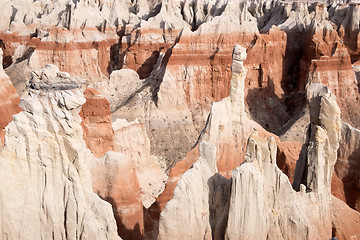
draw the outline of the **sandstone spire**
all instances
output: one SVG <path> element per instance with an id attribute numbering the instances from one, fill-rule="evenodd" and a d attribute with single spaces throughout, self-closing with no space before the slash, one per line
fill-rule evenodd
<path id="1" fill-rule="evenodd" d="M 218 227 L 220 222 L 225 220 L 223 214 L 226 214 L 226 204 L 229 194 L 228 181 L 223 177 L 217 173 L 215 160 L 216 152 L 216 147 L 210 143 L 203 141 L 199 145 L 200 151 L 200 158 L 194 163 L 192 168 L 186 172 L 180 179 L 175 189 L 173 199 L 169 201 L 160 215 L 159 230 L 159 234 L 158 239 L 210 239 L 214 236 L 222 234 L 217 232 L 224 231 L 224 226 Z"/>
<path id="2" fill-rule="evenodd" d="M 311 122 L 309 126 L 308 135 L 305 145 L 307 150 L 306 154 L 301 154 L 296 168 L 293 187 L 298 190 L 301 183 L 307 186 L 308 191 L 315 191 L 328 194 L 330 193 L 331 182 L 332 174 L 337 157 L 337 153 L 341 136 L 341 127 L 340 110 L 336 102 L 336 98 L 327 87 L 319 84 L 310 84 L 307 88 L 307 93 L 309 104 L 310 120 Z"/>

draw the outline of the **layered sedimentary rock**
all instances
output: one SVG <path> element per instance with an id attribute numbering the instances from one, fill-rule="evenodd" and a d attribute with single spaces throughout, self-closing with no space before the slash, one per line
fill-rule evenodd
<path id="1" fill-rule="evenodd" d="M 128 123 L 125 119 L 118 119 L 113 123 L 113 127 L 115 135 L 115 150 L 122 153 L 128 157 L 131 161 L 136 170 L 136 174 L 139 182 L 142 204 L 147 208 L 154 202 L 156 197 L 163 191 L 167 176 L 159 161 L 155 156 L 151 155 L 150 146 L 150 141 L 145 130 L 144 126 L 137 121 Z"/>
<path id="2" fill-rule="evenodd" d="M 207 180 L 216 174 L 215 157 L 215 153 L 205 159 L 212 159 L 206 165 L 201 158 L 205 156 L 200 147 L 201 156 L 191 169 L 182 176 L 175 190 L 173 199 L 169 201 L 161 215 L 159 226 L 159 238 L 165 238 L 179 239 L 183 236 L 196 236 L 203 239 L 255 239 L 275 238 L 280 239 L 329 239 L 333 237 L 348 239 L 357 238 L 360 233 L 358 229 L 341 224 L 337 218 L 342 214 L 349 214 L 349 226 L 355 226 L 359 221 L 360 214 L 331 196 L 330 190 L 332 173 L 336 159 L 336 153 L 339 146 L 341 130 L 340 112 L 335 100 L 335 96 L 325 87 L 316 84 L 309 87 L 309 94 L 311 125 L 311 130 L 305 150 L 304 158 L 299 159 L 298 168 L 306 171 L 298 171 L 295 176 L 295 187 L 298 180 L 299 193 L 293 189 L 287 177 L 276 165 L 276 141 L 271 137 L 266 139 L 259 137 L 256 130 L 248 140 L 244 163 L 232 172 L 230 199 L 222 198 L 222 206 L 229 206 L 212 211 L 212 202 L 207 198 L 208 194 L 199 197 L 198 192 L 207 192 L 215 184 L 215 188 L 226 196 L 227 184 L 221 184 L 219 180 L 214 182 Z M 197 228 L 188 230 L 187 225 L 189 223 Z M 190 203 L 185 207 L 180 207 L 182 201 Z M 222 217 L 213 218 L 209 213 Z M 211 230 L 211 237 L 209 233 L 209 226 L 213 226 Z M 221 226 L 222 232 L 215 226 Z M 198 184 L 206 181 L 209 184 Z"/>
<path id="3" fill-rule="evenodd" d="M 81 1 L 77 2 L 67 1 L 58 1 L 51 3 L 44 1 L 27 1 L 20 3 L 13 1 L 9 1 L 7 5 L 12 9 L 13 15 L 6 19 L 10 30 L 1 34 L 1 38 L 10 56 L 15 52 L 18 47 L 26 47 L 25 54 L 36 54 L 41 68 L 47 63 L 52 63 L 58 65 L 60 70 L 92 79 L 104 75 L 108 75 L 108 70 L 112 68 L 109 63 L 112 51 L 111 47 L 118 42 L 119 38 L 116 33 L 116 28 L 113 22 L 122 20 L 115 12 L 121 10 L 119 4 L 102 3 L 100 7 L 96 1 Z M 20 56 L 19 58 L 10 60 L 8 64 L 21 62 L 24 58 Z M 91 11 L 91 15 L 87 14 Z"/>
<path id="4" fill-rule="evenodd" d="M 262 2 L 208 1 L 195 2 L 191 1 L 81 1 L 71 2 L 60 0 L 55 2 L 37 1 L 6 1 L 0 37 L 6 60 L 7 71 L 19 92 L 23 89 L 21 74 L 28 76 L 32 69 L 43 67 L 45 63 L 56 63 L 60 69 L 83 77 L 92 86 L 101 81 L 107 83 L 109 74 L 129 68 L 135 70 L 143 81 L 135 81 L 125 94 L 127 100 L 121 104 L 111 103 L 113 115 L 132 121 L 137 118 L 145 125 L 151 142 L 151 153 L 169 163 L 168 168 L 183 158 L 193 145 L 206 120 L 212 101 L 218 101 L 227 96 L 229 92 L 232 60 L 230 54 L 235 43 L 240 43 L 247 49 L 248 55 L 245 65 L 248 69 L 245 90 L 246 103 L 249 107 L 250 115 L 266 129 L 275 132 L 297 112 L 298 107 L 304 103 L 304 82 L 301 76 L 314 75 L 319 76 L 318 82 L 326 82 L 326 75 L 339 84 L 331 89 L 351 98 L 355 93 L 349 86 L 353 86 L 349 64 L 357 61 L 359 55 L 358 38 L 358 4 L 328 4 L 322 3 L 266 1 Z M 356 122 L 357 106 L 350 107 L 350 101 L 341 100 L 340 106 L 348 115 L 347 119 Z M 319 34 L 324 25 L 319 22 L 327 22 L 325 37 L 314 33 L 315 28 Z M 331 51 L 311 47 L 317 41 Z M 116 93 L 107 94 L 99 89 L 108 98 Z M 126 86 L 125 82 L 118 86 Z M 314 69 L 318 65 L 323 67 Z"/>
<path id="5" fill-rule="evenodd" d="M 248 118 L 245 110 L 244 81 L 247 71 L 242 62 L 246 59 L 246 52 L 244 48 L 239 45 L 235 45 L 233 52 L 232 78 L 230 96 L 214 104 L 211 110 L 204 128 L 197 141 L 203 139 L 217 146 L 216 160 L 220 175 L 230 178 L 231 170 L 242 163 L 245 150 L 244 145 L 246 142 L 246 138 L 250 135 L 254 128 L 258 128 L 262 135 L 272 135 L 267 132 L 259 125 Z M 163 210 L 167 202 L 172 198 L 175 187 L 181 175 L 191 167 L 198 154 L 197 149 L 193 149 L 187 154 L 185 158 L 178 162 L 170 171 L 168 180 L 164 192 L 158 197 L 150 210 L 155 221 L 158 219 L 159 212 Z"/>
<path id="6" fill-rule="evenodd" d="M 359 93 L 358 86 L 353 69 L 352 69 L 350 53 L 336 31 L 331 23 L 328 19 L 328 13 L 325 5 L 319 5 L 316 9 L 316 14 L 308 32 L 306 41 L 310 48 L 306 49 L 305 53 L 301 61 L 301 70 L 303 73 L 303 77 L 300 81 L 300 84 L 306 84 L 307 82 L 324 84 L 330 88 L 330 89 L 338 98 L 339 105 L 342 111 L 342 118 L 348 122 L 355 126 L 359 126 L 358 109 L 358 105 L 354 104 L 359 97 Z"/>
<path id="7" fill-rule="evenodd" d="M 143 239 L 144 235 L 143 212 L 143 205 L 141 200 L 139 184 L 135 168 L 131 160 L 126 156 L 120 153 L 110 151 L 91 165 L 91 172 L 93 180 L 93 190 L 103 199 L 111 203 L 118 228 L 118 234 L 124 239 Z"/>
<path id="8" fill-rule="evenodd" d="M 88 147 L 96 157 L 101 157 L 108 151 L 114 151 L 123 153 L 136 169 L 136 174 L 140 187 L 137 191 L 141 194 L 142 201 L 145 207 L 149 207 L 154 202 L 156 197 L 162 192 L 167 176 L 161 168 L 160 164 L 157 158 L 150 153 L 150 141 L 143 125 L 136 120 L 130 123 L 123 119 L 117 119 L 113 124 L 111 118 L 110 105 L 106 98 L 101 93 L 94 89 L 88 88 L 84 93 L 86 103 L 81 107 L 80 115 L 82 118 L 82 125 L 84 132 L 84 138 Z M 114 87 L 111 83 L 110 85 L 101 85 L 107 87 L 101 89 L 108 93 L 110 92 L 110 88 Z M 125 90 L 126 88 L 119 86 L 115 91 Z M 128 73 L 134 72 L 131 70 L 124 70 Z M 114 102 L 117 95 L 110 100 Z M 120 80 L 117 84 L 121 84 Z"/>
<path id="9" fill-rule="evenodd" d="M 100 91 L 110 101 L 110 108 L 95 90 L 87 91 L 88 103 L 84 105 L 82 113 L 85 142 L 95 155 L 105 157 L 97 162 L 106 175 L 94 174 L 100 178 L 97 188 L 104 198 L 114 197 L 113 207 L 121 234 L 129 238 L 142 238 L 145 230 L 142 219 L 154 229 L 152 237 L 156 235 L 156 225 L 160 212 L 171 198 L 178 179 L 199 158 L 197 148 L 193 148 L 202 138 L 217 147 L 216 163 L 220 173 L 229 179 L 232 169 L 238 167 L 244 160 L 246 141 L 255 127 L 261 136 L 270 136 L 263 129 L 279 134 L 281 140 L 301 142 L 307 136 L 304 130 L 309 121 L 309 113 L 303 112 L 306 100 L 306 83 L 325 83 L 337 97 L 344 121 L 359 129 L 357 101 L 359 97 L 359 4 L 268 1 L 229 1 L 155 0 L 117 1 L 101 0 L 57 1 L 5 0 L 0 18 L 0 45 L 4 53 L 4 68 L 22 99 L 27 95 L 25 79 L 31 78 L 31 71 L 44 67 L 46 63 L 55 63 L 61 69 L 80 76 L 85 80 L 72 78 L 74 85 L 81 82 Z M 357 209 L 358 202 L 357 129 L 342 126 L 343 138 L 338 152 L 342 157 L 335 166 L 333 193 Z M 296 158 L 295 143 L 286 142 L 278 145 L 283 170 L 292 169 Z M 121 172 L 117 164 L 123 164 L 129 175 L 121 174 L 125 178 L 132 179 L 128 189 L 117 186 L 127 181 L 117 177 Z M 313 158 L 317 153 L 307 141 L 300 159 Z M 224 236 L 225 227 L 219 232 L 215 230 L 218 223 L 211 222 L 209 227 L 200 227 L 201 231 L 211 229 L 212 237 Z M 232 59 L 231 54 L 235 43 L 239 43 L 247 51 L 247 60 L 243 55 L 243 50 Z M 309 188 L 318 189 L 320 179 L 304 176 L 301 182 L 309 182 Z M 276 168 L 254 168 L 258 171 L 272 172 L 282 179 Z M 347 209 L 334 204 L 339 210 L 334 216 L 342 216 Z M 170 175 L 164 192 L 159 196 L 166 178 L 164 171 Z M 111 153 L 105 154 L 109 150 L 121 151 L 126 157 Z M 334 146 L 325 146 L 325 150 L 333 156 Z M 12 114 L 7 106 L 5 127 Z M 154 204 L 141 215 L 141 202 L 146 208 Z M 130 192 L 131 202 L 126 202 L 123 197 Z M 325 135 L 319 130 L 317 136 L 320 141 Z M 259 147 L 266 143 L 255 137 Z M 110 113 L 114 123 L 114 134 L 111 126 Z M 287 189 L 283 180 L 279 180 L 281 186 Z M 195 235 L 209 237 L 209 233 Z M 350 214 L 354 220 L 356 226 L 356 215 Z M 16 101 L 10 104 L 16 107 Z"/>
<path id="10" fill-rule="evenodd" d="M 84 93 L 84 95 L 86 102 L 82 107 L 80 113 L 82 120 L 81 125 L 83 129 L 84 133 L 84 139 L 88 147 L 96 157 L 100 157 L 104 155 L 107 151 L 114 151 L 114 132 L 112 127 L 110 107 L 107 100 L 101 93 L 96 90 L 91 88 L 87 88 Z"/>
<path id="11" fill-rule="evenodd" d="M 229 96 L 221 101 L 213 104 L 209 118 L 209 125 L 205 135 L 204 139 L 216 145 L 218 149 L 217 156 L 217 165 L 220 173 L 225 177 L 229 177 L 231 171 L 242 163 L 245 150 L 245 144 L 248 137 L 254 129 L 258 129 L 264 135 L 270 135 L 270 133 L 266 132 L 260 125 L 250 119 L 247 115 L 245 107 L 244 85 L 247 71 L 242 62 L 246 59 L 246 49 L 239 45 L 235 45 L 233 52 L 233 58 L 231 84 Z"/>
<path id="12" fill-rule="evenodd" d="M 8 123 L 12 121 L 12 115 L 13 115 L 21 111 L 21 108 L 18 106 L 20 102 L 20 99 L 18 95 L 9 78 L 4 71 L 2 66 L 3 54 L 2 50 L 0 48 L 0 81 L 1 87 L 0 94 L 2 101 L 2 103 L 0 109 L 0 120 L 1 118 L 0 125 L 0 148 L 2 148 L 4 144 L 5 131 L 4 130 Z"/>
<path id="13" fill-rule="evenodd" d="M 69 76 L 60 72 L 54 65 L 48 65 L 40 72 L 34 72 L 32 78 L 29 82 L 29 96 L 19 104 L 24 111 L 15 115 L 13 120 L 6 128 L 5 145 L 0 154 L 1 162 L 1 183 L 0 190 L 1 206 L 0 215 L 2 220 L 0 230 L 3 239 L 48 239 L 52 238 L 67 239 L 118 239 L 115 222 L 110 204 L 102 200 L 92 191 L 90 174 L 87 163 L 96 159 L 88 150 L 82 137 L 82 131 L 78 114 L 81 106 L 85 101 L 77 83 Z"/>

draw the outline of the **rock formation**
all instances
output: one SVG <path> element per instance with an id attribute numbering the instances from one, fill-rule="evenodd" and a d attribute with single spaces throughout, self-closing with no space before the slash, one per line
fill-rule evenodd
<path id="1" fill-rule="evenodd" d="M 350 207 L 355 209 L 360 212 L 360 192 L 359 181 L 360 177 L 359 174 L 360 170 L 359 166 L 360 142 L 360 131 L 350 126 L 349 124 L 343 123 L 341 129 L 341 134 L 342 136 L 338 153 L 338 157 L 337 161 L 335 165 L 334 176 L 332 187 L 332 194 L 347 203 Z"/>
<path id="2" fill-rule="evenodd" d="M 199 146 L 200 150 L 200 156 L 199 160 L 195 162 L 191 169 L 186 172 L 179 180 L 175 189 L 173 198 L 169 201 L 160 215 L 159 230 L 159 234 L 158 239 L 212 239 L 213 236 L 216 236 L 220 233 L 213 233 L 216 231 L 222 230 L 224 226 L 216 227 L 219 220 L 224 218 L 224 216 L 229 194 L 229 188 L 228 180 L 219 174 L 216 167 L 216 148 L 213 144 L 202 141 Z M 190 229 L 188 226 L 192 226 Z"/>
<path id="3" fill-rule="evenodd" d="M 91 88 L 87 88 L 84 95 L 86 102 L 82 107 L 80 113 L 82 120 L 81 125 L 83 129 L 84 135 L 84 139 L 86 142 L 87 146 L 92 152 L 98 158 L 104 155 L 108 151 L 114 151 L 114 134 L 112 126 L 111 118 L 111 114 L 109 104 L 106 98 L 100 94 L 97 90 Z"/>
<path id="4" fill-rule="evenodd" d="M 28 84 L 29 88 L 29 96 L 19 104 L 24 111 L 15 115 L 13 121 L 5 128 L 5 145 L 0 153 L 1 163 L 1 183 L 0 190 L 1 206 L 0 215 L 2 220 L 0 230 L 2 239 L 35 239 L 39 238 L 48 239 L 52 238 L 67 239 L 119 239 L 116 232 L 116 227 L 110 205 L 93 193 L 91 186 L 91 178 L 87 163 L 95 159 L 85 145 L 82 135 L 82 131 L 78 114 L 81 106 L 85 101 L 77 83 L 68 75 L 61 72 L 54 65 L 48 65 L 40 72 L 34 72 Z"/>
<path id="5" fill-rule="evenodd" d="M 0 158 L 31 162 L 28 172 L 22 173 L 20 179 L 29 175 L 37 179 L 18 187 L 0 204 L 11 221 L 15 221 L 7 205 L 14 196 L 28 196 L 24 186 L 37 186 L 34 196 L 44 196 L 45 204 L 49 192 L 58 199 L 69 193 L 56 192 L 66 182 L 70 180 L 76 201 L 91 212 L 93 225 L 103 228 L 89 237 L 112 239 L 115 218 L 120 236 L 126 239 L 158 238 L 235 238 L 247 233 L 247 237 L 304 238 L 357 237 L 358 214 L 330 197 L 330 180 L 332 193 L 353 208 L 359 210 L 358 157 L 360 120 L 359 115 L 360 60 L 359 3 L 355 1 L 314 1 L 150 0 L 37 0 L 3 0 L 0 12 L 0 47 L 4 56 L 0 73 L 2 99 L 0 129 L 1 142 L 6 145 Z M 73 210 L 66 210 L 60 203 L 56 216 L 66 211 L 65 217 L 52 218 L 53 208 L 45 206 L 46 212 L 40 219 L 42 224 L 59 223 Z M 54 165 L 57 174 L 65 178 L 52 178 L 58 188 L 48 188 L 49 171 L 34 169 L 33 161 L 39 161 L 45 166 Z M 18 166 L 0 171 L 18 181 Z M 10 117 L 22 110 L 17 106 L 21 97 L 25 108 L 20 121 Z M 287 172 L 296 189 L 306 191 L 295 192 L 277 166 L 275 160 L 282 171 Z M 80 192 L 85 196 L 95 196 L 94 204 L 78 199 Z M 31 134 L 31 140 L 18 140 L 20 125 L 30 131 L 21 131 L 21 137 Z M 109 206 L 91 192 L 91 187 L 102 199 L 110 202 L 114 213 L 110 215 Z M 205 149 L 217 149 L 215 156 L 204 156 Z M 13 228 L 22 229 L 21 225 L 10 223 L 0 230 Z M 62 225 L 53 233 L 55 238 L 68 227 Z M 29 233 L 30 238 L 39 238 L 37 227 Z M 188 230 L 182 218 L 198 227 Z M 80 231 L 86 231 L 88 222 L 79 222 Z M 349 215 L 349 223 L 342 224 L 338 218 Z M 258 223 L 259 235 L 254 235 L 254 222 Z M 331 93 L 315 84 L 325 84 Z M 86 104 L 79 90 L 85 90 Z M 8 150 L 17 140 L 19 147 Z M 65 164 L 70 156 L 79 156 Z M 73 184 L 78 174 L 82 180 Z M 53 230 L 46 225 L 43 232 Z M 193 208 L 202 209 L 202 216 Z M 9 191 L 11 185 L 0 188 Z M 233 210 L 246 209 L 240 214 Z M 338 121 L 340 110 L 343 122 Z M 208 165 L 215 161 L 216 168 Z M 27 209 L 36 202 L 31 200 Z M 74 170 L 64 171 L 74 165 Z M 335 107 L 335 95 L 339 109 Z M 183 199 L 191 199 L 190 205 Z M 10 129 L 6 136 L 4 128 Z M 254 193 L 253 187 L 261 190 Z M 24 215 L 17 214 L 16 220 Z"/>
<path id="6" fill-rule="evenodd" d="M 204 141 L 200 146 L 200 159 L 180 179 L 175 190 L 173 199 L 169 201 L 161 214 L 159 226 L 159 239 L 165 238 L 179 239 L 184 236 L 206 239 L 252 239 L 256 238 L 263 239 L 271 238 L 280 239 L 329 239 L 333 236 L 346 239 L 357 238 L 360 234 L 359 230 L 342 225 L 338 220 L 339 214 L 347 212 L 351 218 L 351 226 L 358 224 L 360 219 L 360 214 L 351 209 L 331 196 L 330 191 L 332 173 L 336 159 L 336 153 L 339 146 L 340 136 L 340 112 L 335 100 L 335 96 L 324 86 L 315 84 L 308 87 L 309 94 L 311 125 L 306 151 L 297 163 L 297 172 L 295 173 L 294 186 L 299 187 L 298 193 L 293 189 L 287 177 L 276 165 L 276 143 L 273 137 L 265 139 L 259 137 L 256 130 L 248 140 L 244 164 L 232 171 L 232 181 L 223 180 L 209 181 L 212 176 L 216 176 L 215 153 L 213 145 L 206 143 L 210 149 L 212 154 L 204 155 Z M 222 193 L 221 203 L 222 208 L 213 209 L 214 201 L 207 199 L 216 195 L 217 190 Z M 231 184 L 230 198 L 226 198 L 229 184 Z M 188 229 L 188 224 L 198 227 Z M 210 189 L 214 189 L 212 193 L 208 194 Z M 225 228 L 225 232 L 217 231 Z M 204 157 L 208 161 L 204 164 Z M 198 194 L 205 191 L 203 195 Z"/>
<path id="7" fill-rule="evenodd" d="M 315 84 L 310 86 L 308 90 L 311 126 L 305 151 L 301 156 L 296 166 L 294 185 L 301 192 L 295 193 L 292 189 L 287 178 L 276 167 L 273 148 L 275 149 L 274 143 L 259 140 L 256 136 L 249 139 L 247 148 L 246 163 L 233 172 L 233 181 L 232 192 L 236 192 L 231 196 L 227 236 L 230 238 L 243 233 L 243 237 L 260 236 L 274 238 L 291 238 L 298 237 L 302 239 L 313 238 L 331 238 L 331 210 L 330 206 L 331 198 L 330 192 L 332 171 L 336 160 L 336 153 L 339 146 L 340 136 L 340 111 L 336 103 L 334 95 L 325 87 Z M 241 201 L 241 196 L 248 196 L 256 189 L 264 189 L 255 198 L 260 202 L 247 201 Z M 240 217 L 245 221 L 235 221 L 241 216 L 235 214 L 242 209 L 257 209 L 253 211 L 248 211 L 246 216 Z M 293 231 L 288 232 L 284 231 L 291 222 Z M 265 207 L 263 209 L 253 208 L 252 204 Z M 298 208 L 298 211 L 290 210 L 291 214 L 285 212 L 293 208 Z M 255 186 L 250 186 L 249 181 L 255 182 Z M 275 192 L 267 192 L 271 189 L 276 189 Z M 318 217 L 320 222 L 314 224 Z M 238 191 L 233 191 L 236 189 L 245 189 Z M 320 205 L 312 209 L 316 204 Z M 311 206 L 312 210 L 306 209 Z M 266 179 L 268 177 L 274 180 Z"/>
<path id="8" fill-rule="evenodd" d="M 0 125 L 0 148 L 2 148 L 4 144 L 5 133 L 4 129 L 7 125 L 8 123 L 12 121 L 12 116 L 22 110 L 21 109 L 18 105 L 19 105 L 20 99 L 18 95 L 9 78 L 4 71 L 2 66 L 3 54 L 2 50 L 0 48 L 0 83 L 1 89 L 0 94 L 2 101 L 2 103 L 0 109 L 0 114 L 1 118 Z"/>
<path id="9" fill-rule="evenodd" d="M 270 135 L 270 133 L 266 132 L 260 125 L 248 118 L 245 108 L 245 103 L 244 84 L 247 71 L 242 62 L 246 59 L 246 49 L 236 44 L 233 51 L 233 58 L 231 84 L 230 91 L 230 95 L 226 98 L 219 102 L 214 103 L 211 110 L 208 129 L 204 139 L 216 145 L 218 149 L 217 164 L 220 173 L 225 177 L 229 177 L 232 169 L 234 169 L 242 163 L 245 150 L 245 144 L 248 137 L 250 135 L 254 128 L 259 129 L 263 135 Z"/>
<path id="10" fill-rule="evenodd" d="M 151 140 L 151 153 L 163 160 L 168 169 L 184 157 L 194 144 L 205 123 L 212 102 L 220 100 L 229 95 L 232 60 L 230 54 L 234 44 L 239 43 L 247 49 L 248 58 L 243 62 L 248 69 L 244 87 L 246 101 L 251 117 L 269 131 L 275 132 L 297 113 L 304 103 L 304 88 L 308 80 L 327 84 L 327 77 L 332 78 L 330 89 L 341 98 L 339 102 L 344 117 L 357 127 L 357 106 L 353 104 L 357 96 L 351 65 L 357 61 L 359 55 L 358 38 L 358 3 L 347 4 L 331 3 L 263 1 L 259 2 L 215 1 L 151 1 L 147 0 L 129 1 L 70 1 L 60 0 L 53 2 L 28 0 L 20 2 L 7 0 L 4 5 L 6 10 L 0 29 L 0 44 L 5 54 L 6 70 L 21 96 L 24 88 L 24 79 L 28 78 L 31 71 L 39 69 L 47 63 L 54 63 L 62 70 L 81 76 L 109 99 L 114 120 L 119 117 L 132 121 L 138 118 L 144 125 Z M 119 102 L 112 102 L 121 94 L 99 89 L 116 79 L 125 79 L 117 86 L 126 88 Z M 135 78 L 127 69 L 135 70 L 141 80 Z"/>
<path id="11" fill-rule="evenodd" d="M 143 239 L 144 235 L 143 212 L 143 206 L 141 200 L 139 184 L 134 166 L 131 160 L 124 155 L 120 153 L 109 151 L 103 157 L 94 162 L 91 167 L 91 172 L 93 180 L 93 190 L 103 199 L 112 204 L 113 213 L 117 223 L 118 233 L 123 239 Z"/>
<path id="12" fill-rule="evenodd" d="M 115 150 L 122 153 L 128 157 L 131 161 L 136 170 L 136 174 L 139 182 L 142 204 L 148 209 L 158 196 L 163 190 L 167 177 L 157 158 L 150 153 L 150 141 L 145 131 L 144 126 L 137 121 L 129 123 L 124 119 L 118 119 L 113 123 L 113 127 L 115 134 Z"/>

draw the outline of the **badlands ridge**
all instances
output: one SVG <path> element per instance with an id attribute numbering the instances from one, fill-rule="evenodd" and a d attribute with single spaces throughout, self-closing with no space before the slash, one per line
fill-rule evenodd
<path id="1" fill-rule="evenodd" d="M 3 0 L 0 19 L 0 149 L 0 239 L 228 239 L 360 239 L 360 2 L 199 0 Z"/>

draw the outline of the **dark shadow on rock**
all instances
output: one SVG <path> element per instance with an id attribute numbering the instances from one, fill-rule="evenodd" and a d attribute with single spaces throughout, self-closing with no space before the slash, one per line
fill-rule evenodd
<path id="1" fill-rule="evenodd" d="M 160 215 L 161 211 L 159 205 L 157 201 L 155 201 L 148 209 L 144 208 L 143 207 L 144 217 L 144 221 L 145 233 L 146 239 L 156 239 L 158 235 L 159 229 L 159 223 Z"/>
<path id="2" fill-rule="evenodd" d="M 356 207 L 359 208 L 360 198 L 360 148 L 359 148 L 351 154 L 348 159 L 349 168 L 348 171 L 347 175 L 341 180 L 343 180 L 345 196 L 347 205 L 352 208 L 355 209 Z M 358 206 L 355 205 L 358 203 Z M 358 212 L 360 209 L 357 209 Z"/>
<path id="3" fill-rule="evenodd" d="M 107 71 L 109 75 L 110 75 L 112 71 L 117 70 L 121 69 L 120 68 L 119 65 L 120 67 L 119 59 L 120 61 L 120 53 L 119 55 L 120 49 L 120 43 L 117 43 L 110 47 L 110 59 L 108 63 Z M 119 42 L 122 40 L 120 38 Z"/>
<path id="4" fill-rule="evenodd" d="M 294 92 L 294 90 L 298 89 L 300 69 L 300 64 L 303 53 L 304 42 L 305 40 L 306 34 L 305 30 L 301 31 L 298 29 L 290 30 L 286 31 L 287 36 L 287 40 L 285 54 L 283 64 L 283 68 L 281 86 L 285 93 L 287 95 Z"/>
<path id="5" fill-rule="evenodd" d="M 298 161 L 297 159 L 294 175 L 294 179 L 292 185 L 293 189 L 297 191 L 300 191 L 300 184 L 304 184 L 306 187 L 307 183 L 308 165 L 307 153 L 308 145 L 310 141 L 311 128 L 310 123 L 307 128 L 306 134 L 306 138 L 305 142 L 302 146 L 299 156 Z"/>
<path id="6" fill-rule="evenodd" d="M 265 129 L 270 132 L 277 134 L 279 129 L 290 119 L 287 109 L 283 100 L 278 97 L 274 92 L 272 79 L 268 78 L 266 87 L 262 88 L 249 89 L 246 98 L 246 102 L 248 106 L 250 115 L 252 119 L 258 123 Z"/>
<path id="7" fill-rule="evenodd" d="M 110 203 L 112 206 L 113 211 L 117 226 L 118 230 L 118 235 L 124 240 L 140 240 L 144 239 L 144 234 L 143 230 L 142 232 L 138 223 L 135 225 L 133 229 L 130 229 L 126 227 L 124 222 L 120 215 L 118 214 L 117 213 L 117 207 L 118 207 L 114 199 L 113 198 L 108 196 L 104 198 L 102 197 L 98 194 L 102 199 Z"/>
<path id="8" fill-rule="evenodd" d="M 146 85 L 150 86 L 150 90 L 152 94 L 152 99 L 156 106 L 158 106 L 158 93 L 160 89 L 160 85 L 162 84 L 163 80 L 169 60 L 172 54 L 173 49 L 180 40 L 183 30 L 179 33 L 179 35 L 175 40 L 174 44 L 169 48 L 168 48 L 163 57 L 159 68 L 151 73 L 151 74 L 145 81 Z"/>
<path id="9" fill-rule="evenodd" d="M 157 62 L 157 60 L 160 54 L 160 51 L 156 51 L 152 52 L 151 56 L 145 60 L 145 61 L 140 67 L 137 71 L 138 75 L 139 73 L 139 78 L 142 79 L 146 78 L 150 75 L 154 68 Z M 159 50 L 161 50 L 160 48 Z"/>
<path id="10" fill-rule="evenodd" d="M 224 239 L 227 223 L 229 210 L 231 190 L 231 179 L 229 180 L 224 177 L 221 174 L 217 173 L 210 178 L 207 183 L 209 188 L 209 222 L 211 227 L 212 235 L 212 239 L 219 240 Z"/>
<path id="11" fill-rule="evenodd" d="M 0 40 L 0 47 L 3 51 L 3 62 L 2 64 L 4 69 L 8 67 L 12 64 L 12 57 L 11 55 L 7 55 L 6 52 L 6 44 L 2 41 L 4 40 Z"/>

